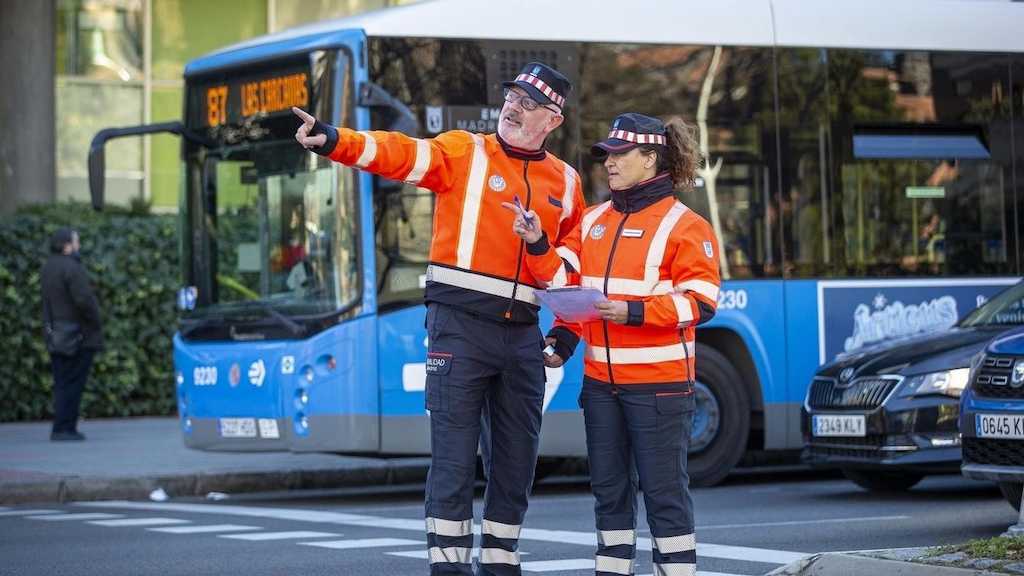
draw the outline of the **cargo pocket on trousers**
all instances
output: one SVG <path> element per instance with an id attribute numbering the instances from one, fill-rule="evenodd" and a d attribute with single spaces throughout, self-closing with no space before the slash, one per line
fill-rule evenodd
<path id="1" fill-rule="evenodd" d="M 658 422 L 657 426 L 658 434 L 666 444 L 666 448 L 677 445 L 681 448 L 684 440 L 682 436 L 684 430 L 688 428 L 685 424 L 687 418 L 692 418 L 694 407 L 694 396 L 691 390 L 683 392 L 667 392 L 655 394 L 655 399 Z"/>
<path id="2" fill-rule="evenodd" d="M 425 386 L 426 390 L 425 398 L 426 409 L 432 411 L 443 411 L 447 409 L 446 394 L 444 390 L 454 357 L 452 353 L 436 352 L 428 352 L 425 368 L 426 374 Z"/>

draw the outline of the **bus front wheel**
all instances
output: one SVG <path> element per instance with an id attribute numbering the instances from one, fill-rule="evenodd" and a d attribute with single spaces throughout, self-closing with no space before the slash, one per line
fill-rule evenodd
<path id="1" fill-rule="evenodd" d="M 697 344 L 696 351 L 696 376 L 694 384 L 695 404 L 694 419 L 688 451 L 688 470 L 691 486 L 712 486 L 722 481 L 740 460 L 746 448 L 750 424 L 750 399 L 745 386 L 738 372 L 724 356 L 713 348 Z"/>

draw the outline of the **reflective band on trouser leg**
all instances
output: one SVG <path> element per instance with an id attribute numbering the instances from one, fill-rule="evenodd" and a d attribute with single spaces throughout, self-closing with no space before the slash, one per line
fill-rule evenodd
<path id="1" fill-rule="evenodd" d="M 429 561 L 431 565 L 440 564 L 446 564 L 463 565 L 458 567 L 453 567 L 455 572 L 469 573 L 470 567 L 473 538 L 472 531 L 472 519 L 458 520 L 449 520 L 431 517 L 427 517 L 425 521 L 427 534 Z"/>
<path id="2" fill-rule="evenodd" d="M 518 551 L 510 551 L 499 548 L 481 548 L 480 559 L 481 564 L 504 564 L 508 565 L 519 566 L 520 560 Z"/>
<path id="3" fill-rule="evenodd" d="M 654 564 L 654 576 L 695 576 L 697 572 L 695 563 L 669 563 L 665 564 Z"/>
<path id="4" fill-rule="evenodd" d="M 431 564 L 447 563 L 450 564 L 470 564 L 471 556 L 471 548 L 465 547 L 448 547 L 444 548 L 436 547 L 429 547 L 429 560 Z"/>
<path id="5" fill-rule="evenodd" d="M 429 517 L 425 518 L 427 533 L 448 537 L 457 537 L 468 536 L 472 534 L 472 520 L 468 519 L 459 521 L 448 520 L 437 518 Z"/>
<path id="6" fill-rule="evenodd" d="M 630 559 L 618 558 L 599 555 L 595 557 L 595 571 L 599 574 L 603 573 L 612 574 L 631 575 L 633 572 L 634 559 Z"/>
<path id="7" fill-rule="evenodd" d="M 625 530 L 598 530 L 598 541 L 600 547 L 624 545 L 635 546 L 636 538 L 635 530 L 629 529 Z"/>
<path id="8" fill-rule="evenodd" d="M 695 550 L 695 534 L 686 534 L 682 535 L 669 537 L 654 537 L 654 545 L 657 550 L 663 554 L 670 554 Z"/>
<path id="9" fill-rule="evenodd" d="M 513 282 L 462 270 L 433 265 L 429 265 L 427 269 L 427 280 L 440 283 L 485 293 L 505 298 L 512 298 Z M 531 286 L 519 283 L 514 299 L 530 304 L 539 306 L 539 301 L 535 294 L 535 289 Z"/>

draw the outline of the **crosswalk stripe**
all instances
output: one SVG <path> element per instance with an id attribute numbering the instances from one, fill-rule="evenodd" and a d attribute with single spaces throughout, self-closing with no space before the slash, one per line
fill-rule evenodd
<path id="1" fill-rule="evenodd" d="M 123 515 L 119 514 L 95 513 L 68 513 L 66 514 L 53 514 L 33 516 L 28 516 L 29 519 L 37 520 L 54 521 L 99 520 L 106 519 L 123 518 Z"/>
<path id="2" fill-rule="evenodd" d="M 269 532 L 242 534 L 221 535 L 217 537 L 253 541 L 262 541 L 292 539 L 314 538 L 325 537 L 339 537 L 343 534 L 335 533 L 308 531 L 286 531 L 282 532 Z"/>
<path id="3" fill-rule="evenodd" d="M 110 527 L 135 527 L 154 526 L 183 524 L 191 524 L 189 520 L 170 518 L 130 518 L 126 519 L 89 521 L 88 524 Z"/>
<path id="4" fill-rule="evenodd" d="M 334 549 L 353 549 L 396 546 L 413 545 L 425 545 L 425 542 L 414 540 L 394 538 L 370 538 L 366 539 L 341 540 L 333 541 L 311 542 L 303 542 L 299 545 L 320 547 Z"/>
<path id="5" fill-rule="evenodd" d="M 547 572 L 563 570 L 593 570 L 596 562 L 592 559 L 566 559 L 564 560 L 556 560 L 538 561 L 522 562 L 521 567 L 523 571 L 534 572 Z"/>
<path id="6" fill-rule="evenodd" d="M 253 507 L 234 505 L 105 501 L 78 503 L 74 505 L 101 508 L 113 508 L 170 512 L 186 512 L 306 521 L 316 523 L 398 529 L 422 533 L 424 529 L 423 520 L 386 518 L 366 515 L 298 509 Z M 808 553 L 750 547 L 710 544 L 697 542 L 697 556 L 702 557 L 781 564 L 787 564 L 805 557 Z M 523 528 L 519 540 L 550 542 L 596 547 L 597 542 L 596 535 L 592 532 Z M 637 538 L 637 550 L 652 551 L 651 538 Z"/>
<path id="7" fill-rule="evenodd" d="M 223 532 L 236 532 L 256 530 L 261 530 L 262 528 L 254 526 L 222 524 L 216 525 L 184 526 L 149 528 L 146 530 L 157 532 L 176 534 L 193 534 Z"/>
<path id="8" fill-rule="evenodd" d="M 58 513 L 60 511 L 45 509 L 25 509 L 23 510 L 12 510 L 0 512 L 0 517 L 24 516 L 54 514 Z"/>

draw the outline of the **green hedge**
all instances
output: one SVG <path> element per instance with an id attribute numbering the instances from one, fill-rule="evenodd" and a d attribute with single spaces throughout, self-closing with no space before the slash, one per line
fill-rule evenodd
<path id="1" fill-rule="evenodd" d="M 175 294 L 180 281 L 176 218 L 172 216 L 135 214 L 120 209 L 96 213 L 86 204 L 61 204 L 26 207 L 15 214 L 0 218 L 0 421 L 50 419 L 52 384 L 49 358 L 42 339 L 42 315 L 40 297 L 40 271 L 48 252 L 48 238 L 57 227 L 72 226 L 80 232 L 83 260 L 96 288 L 102 314 L 106 350 L 97 356 L 82 400 L 82 414 L 87 417 L 114 417 L 173 414 L 175 407 L 171 340 L 176 327 Z"/>

